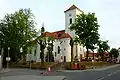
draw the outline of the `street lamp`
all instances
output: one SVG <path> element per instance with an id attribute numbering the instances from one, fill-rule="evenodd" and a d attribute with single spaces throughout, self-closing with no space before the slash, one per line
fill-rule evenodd
<path id="1" fill-rule="evenodd" d="M 8 57 L 6 57 L 7 63 L 7 70 L 9 67 L 9 63 L 10 59 L 9 54 L 10 47 L 8 47 Z"/>

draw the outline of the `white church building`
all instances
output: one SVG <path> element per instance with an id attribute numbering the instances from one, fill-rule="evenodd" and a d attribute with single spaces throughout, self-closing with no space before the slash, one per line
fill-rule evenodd
<path id="1" fill-rule="evenodd" d="M 54 60 L 56 61 L 60 61 L 62 56 L 62 60 L 66 62 L 70 62 L 71 60 L 71 50 L 70 41 L 72 37 L 74 40 L 75 36 L 76 36 L 74 31 L 70 31 L 70 29 L 69 28 L 72 23 L 74 23 L 74 21 L 77 15 L 81 14 L 82 13 L 84 12 L 78 8 L 74 5 L 71 6 L 71 7 L 64 11 L 65 15 L 65 30 L 63 30 L 52 32 L 46 32 L 43 34 L 47 37 L 51 36 L 55 39 L 53 44 L 54 44 L 53 48 L 53 52 Z M 33 54 L 27 54 L 27 61 L 32 60 L 38 62 L 40 61 L 40 47 L 38 43 L 35 47 L 34 46 L 31 52 Z M 79 44 L 75 44 L 73 47 L 73 55 L 74 55 L 73 59 L 76 55 L 79 61 L 80 59 L 80 58 L 84 57 L 84 51 L 83 46 Z M 44 51 L 46 52 L 44 53 L 46 56 L 47 50 L 47 49 L 46 47 Z M 60 48 L 60 52 L 58 51 L 58 47 Z M 34 53 L 35 52 L 37 53 Z"/>

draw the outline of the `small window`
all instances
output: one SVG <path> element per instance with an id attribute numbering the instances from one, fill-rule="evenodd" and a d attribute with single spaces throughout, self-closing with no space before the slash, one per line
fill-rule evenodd
<path id="1" fill-rule="evenodd" d="M 71 14 L 68 15 L 71 16 Z"/>
<path id="2" fill-rule="evenodd" d="M 55 56 L 56 58 L 57 54 L 55 51 Z"/>
<path id="3" fill-rule="evenodd" d="M 58 46 L 58 54 L 60 54 L 60 46 Z"/>
<path id="4" fill-rule="evenodd" d="M 34 51 L 34 56 L 36 56 L 36 48 Z"/>
<path id="5" fill-rule="evenodd" d="M 70 18 L 70 24 L 72 24 L 72 18 Z"/>
<path id="6" fill-rule="evenodd" d="M 32 54 L 32 51 L 30 49 L 30 54 Z"/>

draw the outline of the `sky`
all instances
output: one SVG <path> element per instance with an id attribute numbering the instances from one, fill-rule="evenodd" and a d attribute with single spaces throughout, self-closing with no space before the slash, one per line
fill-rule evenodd
<path id="1" fill-rule="evenodd" d="M 98 19 L 98 22 L 100 26 L 99 30 L 100 36 L 102 40 L 109 40 L 109 44 L 111 48 L 116 48 L 120 47 L 120 13 L 120 9 L 119 11 L 120 5 L 119 6 L 120 0 L 0 0 L 0 19 L 2 19 L 6 13 L 13 13 L 21 8 L 30 8 L 35 17 L 35 20 L 37 24 L 36 26 L 39 30 L 44 22 L 44 26 L 46 30 L 47 31 L 51 31 L 51 32 L 65 29 L 65 18 L 64 11 L 74 4 L 75 5 L 79 8 L 86 13 L 90 12 L 94 12 L 96 15 Z"/>

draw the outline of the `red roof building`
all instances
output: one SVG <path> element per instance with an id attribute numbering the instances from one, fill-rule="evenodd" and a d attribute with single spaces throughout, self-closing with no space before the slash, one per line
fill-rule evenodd
<path id="1" fill-rule="evenodd" d="M 65 30 L 59 30 L 61 31 L 51 32 L 45 32 L 44 35 L 46 37 L 53 37 L 55 39 L 59 39 L 68 38 L 72 39 L 72 37 L 67 33 L 65 33 Z"/>

